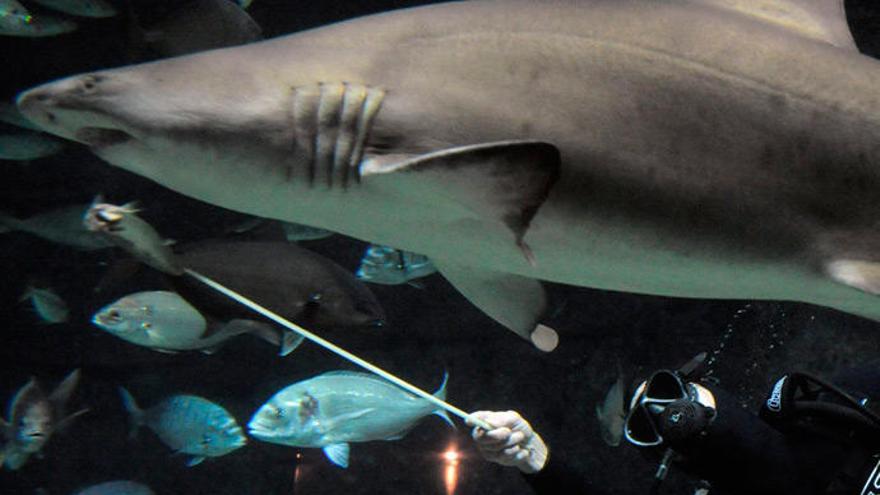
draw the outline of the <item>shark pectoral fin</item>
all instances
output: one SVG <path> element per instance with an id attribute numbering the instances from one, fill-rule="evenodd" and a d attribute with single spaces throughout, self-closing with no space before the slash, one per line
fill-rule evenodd
<path id="1" fill-rule="evenodd" d="M 844 49 L 858 52 L 847 22 L 843 0 L 698 0 L 704 3 L 731 11 L 784 28 L 805 37 L 825 42 Z"/>
<path id="2" fill-rule="evenodd" d="M 456 203 L 480 218 L 505 225 L 512 233 L 515 241 L 529 262 L 534 263 L 531 252 L 523 239 L 532 219 L 558 179 L 560 168 L 560 151 L 552 144 L 536 141 L 503 141 L 499 142 L 458 147 L 416 156 L 398 155 L 374 155 L 362 162 L 360 170 L 364 183 L 393 188 L 418 202 L 429 202 L 432 207 L 442 208 L 443 203 Z"/>
<path id="3" fill-rule="evenodd" d="M 323 449 L 324 453 L 332 463 L 343 468 L 347 468 L 349 464 L 349 459 L 350 447 L 348 443 L 341 443 L 337 444 L 326 445 Z"/>
<path id="4" fill-rule="evenodd" d="M 831 261 L 825 265 L 826 271 L 831 278 L 838 282 L 874 295 L 880 295 L 880 262 L 853 260 L 844 259 Z"/>
<path id="5" fill-rule="evenodd" d="M 552 328 L 538 323 L 547 308 L 547 298 L 543 287 L 538 280 L 513 274 L 490 271 L 471 266 L 464 266 L 438 260 L 434 261 L 441 274 L 472 303 L 494 319 L 522 337 L 530 341 L 539 349 L 546 352 L 552 351 L 558 344 L 558 336 Z"/>

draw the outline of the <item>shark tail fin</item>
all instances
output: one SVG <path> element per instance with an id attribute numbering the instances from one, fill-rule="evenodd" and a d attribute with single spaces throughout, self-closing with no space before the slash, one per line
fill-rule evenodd
<path id="1" fill-rule="evenodd" d="M 445 370 L 443 380 L 439 389 L 432 395 L 437 398 L 444 401 L 446 400 L 448 379 L 449 375 Z M 445 409 L 436 409 L 431 413 L 440 417 L 452 427 L 455 428 L 455 425 L 450 417 L 448 413 Z"/>
<path id="2" fill-rule="evenodd" d="M 136 436 L 139 429 L 145 422 L 145 412 L 139 407 L 134 398 L 124 387 L 119 387 L 120 394 L 125 408 L 129 414 L 130 422 L 130 438 L 134 438 Z"/>

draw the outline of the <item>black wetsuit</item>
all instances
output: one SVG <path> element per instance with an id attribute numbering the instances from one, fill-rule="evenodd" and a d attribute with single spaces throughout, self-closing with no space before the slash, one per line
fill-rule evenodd
<path id="1" fill-rule="evenodd" d="M 872 455 L 880 452 L 880 445 L 859 446 L 857 441 L 838 439 L 806 433 L 782 433 L 751 412 L 742 409 L 733 397 L 721 390 L 713 388 L 719 415 L 709 428 L 706 435 L 687 443 L 675 446 L 675 451 L 684 456 L 684 460 L 675 465 L 696 477 L 711 482 L 710 495 L 771 495 L 788 494 L 809 495 L 860 495 L 877 461 Z M 606 492 L 592 483 L 565 460 L 564 453 L 552 451 L 545 466 L 539 473 L 524 476 L 537 494 L 576 494 L 601 495 Z M 880 364 L 835 377 L 834 383 L 858 397 L 880 398 Z"/>

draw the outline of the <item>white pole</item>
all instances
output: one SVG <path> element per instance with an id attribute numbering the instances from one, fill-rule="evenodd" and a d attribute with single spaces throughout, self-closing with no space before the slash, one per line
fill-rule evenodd
<path id="1" fill-rule="evenodd" d="M 491 425 L 436 397 L 384 370 L 358 357 L 269 310 L 261 306 L 255 302 L 188 268 L 184 268 L 184 272 L 219 292 L 260 314 L 293 331 L 356 364 L 378 375 L 410 392 L 423 398 L 487 431 L 494 429 Z"/>

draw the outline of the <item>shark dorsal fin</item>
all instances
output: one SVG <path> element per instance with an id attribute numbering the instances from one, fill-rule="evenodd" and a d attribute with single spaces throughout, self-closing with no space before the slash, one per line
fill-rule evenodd
<path id="1" fill-rule="evenodd" d="M 805 37 L 826 42 L 840 48 L 858 51 L 847 23 L 843 0 L 694 0 L 698 3 L 702 3 L 737 12 L 796 32 Z"/>

